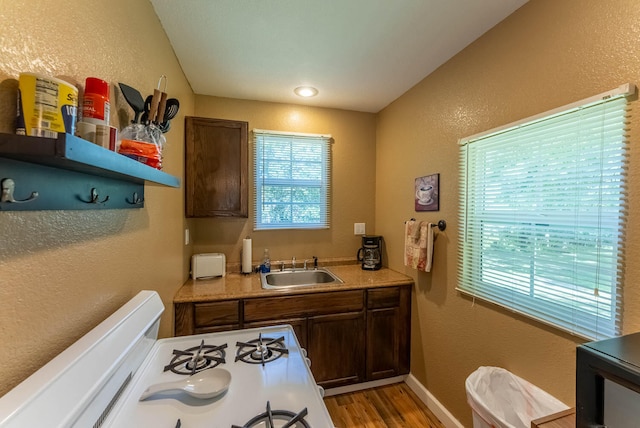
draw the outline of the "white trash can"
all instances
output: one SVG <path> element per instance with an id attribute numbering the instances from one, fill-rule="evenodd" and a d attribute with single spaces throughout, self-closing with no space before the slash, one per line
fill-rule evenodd
<path id="1" fill-rule="evenodd" d="M 566 405 L 541 389 L 504 369 L 497 367 L 490 367 L 482 366 L 468 376 L 465 383 L 467 400 L 472 410 L 474 428 L 530 428 L 532 420 L 568 409 Z"/>

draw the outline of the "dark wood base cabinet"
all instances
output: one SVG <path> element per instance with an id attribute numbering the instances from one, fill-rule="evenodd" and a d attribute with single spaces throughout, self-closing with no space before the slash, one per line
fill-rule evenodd
<path id="1" fill-rule="evenodd" d="M 294 329 L 302 347 L 306 348 L 312 364 L 311 369 L 318 384 L 326 388 L 330 388 L 407 374 L 410 367 L 411 284 L 396 286 L 342 291 L 193 303 L 175 303 L 175 336 L 204 333 L 243 328 L 260 327 L 281 324 L 290 324 Z"/>
<path id="2" fill-rule="evenodd" d="M 307 350 L 312 363 L 311 368 L 316 382 L 323 387 L 328 388 L 353 384 L 365 381 L 365 367 L 363 359 L 359 356 L 365 356 L 365 333 L 364 329 L 365 321 L 363 312 L 350 312 L 350 313 L 316 316 L 309 319 L 309 342 Z"/>
<path id="3" fill-rule="evenodd" d="M 410 315 L 411 290 L 410 286 L 370 289 L 367 293 L 367 336 L 366 343 L 367 349 L 366 376 L 367 380 L 376 380 L 408 373 L 410 368 L 409 364 L 411 313 Z"/>

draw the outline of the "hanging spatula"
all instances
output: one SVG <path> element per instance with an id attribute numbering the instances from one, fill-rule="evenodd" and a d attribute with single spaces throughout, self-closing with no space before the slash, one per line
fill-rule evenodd
<path id="1" fill-rule="evenodd" d="M 127 102 L 131 107 L 134 111 L 134 118 L 131 123 L 138 123 L 141 114 L 144 110 L 145 103 L 139 91 L 123 83 L 119 83 L 120 89 Z"/>

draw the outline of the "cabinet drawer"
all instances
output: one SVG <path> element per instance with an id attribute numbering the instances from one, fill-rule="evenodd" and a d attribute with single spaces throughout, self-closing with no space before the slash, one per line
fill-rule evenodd
<path id="1" fill-rule="evenodd" d="M 389 288 L 369 289 L 367 292 L 367 309 L 374 309 L 399 306 L 400 302 L 400 287 L 391 287 Z"/>
<path id="2" fill-rule="evenodd" d="M 244 321 L 249 322 L 267 320 L 274 320 L 282 318 L 292 318 L 344 312 L 356 312 L 364 309 L 364 290 L 351 290 L 349 291 L 311 294 L 253 299 L 244 300 Z"/>
<path id="3" fill-rule="evenodd" d="M 236 324 L 240 324 L 240 305 L 239 301 L 235 300 L 233 301 L 228 301 L 204 303 L 195 304 L 195 327 L 198 328 L 203 327 Z"/>

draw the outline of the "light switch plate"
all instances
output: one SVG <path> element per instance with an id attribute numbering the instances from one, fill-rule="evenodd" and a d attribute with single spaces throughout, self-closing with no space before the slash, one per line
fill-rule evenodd
<path id="1" fill-rule="evenodd" d="M 365 233 L 365 223 L 354 223 L 354 235 L 364 235 Z"/>

